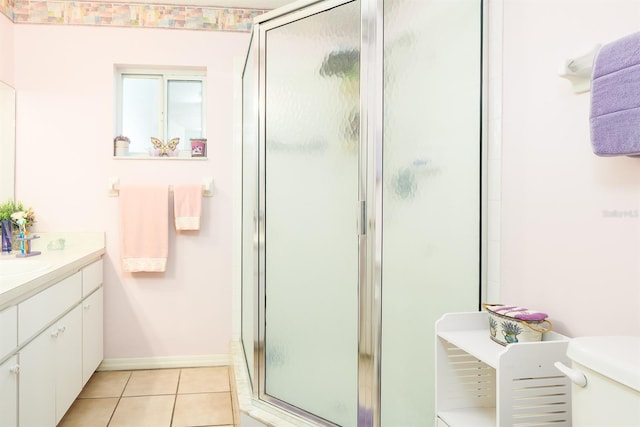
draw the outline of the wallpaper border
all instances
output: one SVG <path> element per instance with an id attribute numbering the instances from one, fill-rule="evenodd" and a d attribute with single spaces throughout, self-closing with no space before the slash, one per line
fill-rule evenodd
<path id="1" fill-rule="evenodd" d="M 267 11 L 259 9 L 242 9 L 161 4 L 123 3 L 108 3 L 87 1 L 33 0 L 0 0 L 0 11 L 16 24 L 42 24 L 87 25 L 145 28 L 165 28 L 180 29 L 248 32 L 251 28 L 255 17 Z"/>

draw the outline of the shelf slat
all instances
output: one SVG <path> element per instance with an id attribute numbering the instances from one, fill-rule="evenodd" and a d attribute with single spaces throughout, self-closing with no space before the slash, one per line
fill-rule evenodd
<path id="1" fill-rule="evenodd" d="M 463 426 L 486 427 L 496 427 L 496 407 L 489 407 L 487 408 L 463 408 L 454 410 L 442 411 L 437 414 L 448 426 Z"/>
<path id="2" fill-rule="evenodd" d="M 504 347 L 490 339 L 488 327 L 486 329 L 482 329 L 462 331 L 450 331 L 438 333 L 438 336 L 482 361 L 494 369 L 498 367 L 500 355 L 505 351 Z"/>

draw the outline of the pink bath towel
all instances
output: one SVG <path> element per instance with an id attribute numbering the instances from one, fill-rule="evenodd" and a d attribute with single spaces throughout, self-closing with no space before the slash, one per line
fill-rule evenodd
<path id="1" fill-rule="evenodd" d="M 164 272 L 166 268 L 168 249 L 168 185 L 137 185 L 135 186 L 121 186 L 119 193 L 121 249 L 122 269 L 126 272 Z"/>
<path id="2" fill-rule="evenodd" d="M 174 206 L 175 230 L 199 230 L 200 224 L 202 197 L 202 185 L 198 184 L 186 184 L 182 185 L 174 185 L 173 191 L 174 193 Z"/>

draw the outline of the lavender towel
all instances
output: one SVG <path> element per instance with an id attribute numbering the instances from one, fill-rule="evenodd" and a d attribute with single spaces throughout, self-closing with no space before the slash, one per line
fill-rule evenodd
<path id="1" fill-rule="evenodd" d="M 603 46 L 595 58 L 591 88 L 591 111 L 590 116 L 592 151 L 599 156 L 606 156 L 627 155 L 631 156 L 640 155 L 640 31 Z"/>
<path id="2" fill-rule="evenodd" d="M 532 311 L 522 307 L 514 306 L 501 306 L 496 308 L 492 307 L 491 306 L 490 311 L 510 317 L 517 319 L 531 321 L 540 321 L 544 320 L 549 316 L 545 313 L 536 311 Z"/>

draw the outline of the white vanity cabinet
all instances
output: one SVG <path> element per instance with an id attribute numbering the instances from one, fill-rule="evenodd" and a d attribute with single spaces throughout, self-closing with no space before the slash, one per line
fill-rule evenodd
<path id="1" fill-rule="evenodd" d="M 18 371 L 17 358 L 14 354 L 17 347 L 17 308 L 14 306 L 0 311 L 0 426 L 16 427 L 17 423 L 17 379 Z"/>
<path id="2" fill-rule="evenodd" d="M 13 306 L 1 311 L 0 312 L 0 361 L 2 361 L 6 356 L 15 351 L 17 347 L 17 308 Z"/>
<path id="3" fill-rule="evenodd" d="M 18 371 L 17 356 L 14 355 L 4 362 L 0 364 L 0 426 L 13 427 L 17 427 L 17 397 Z"/>
<path id="4" fill-rule="evenodd" d="M 64 316 L 55 326 L 56 329 L 53 331 L 55 344 L 54 356 L 56 415 L 56 423 L 57 425 L 73 402 L 80 393 L 83 387 L 82 376 L 82 311 L 81 306 L 76 306 L 73 310 Z"/>
<path id="5" fill-rule="evenodd" d="M 55 425 L 55 367 L 53 356 L 55 351 L 54 338 L 48 330 L 39 335 L 19 352 L 19 364 L 20 368 L 19 379 L 19 394 L 18 398 L 19 412 L 19 425 L 23 427 L 50 426 Z"/>
<path id="6" fill-rule="evenodd" d="M 0 426 L 47 427 L 57 425 L 78 395 L 86 382 L 102 360 L 102 260 L 99 260 L 9 308 L 18 310 L 14 315 L 17 319 L 17 352 L 1 365 L 0 393 Z M 17 413 L 17 423 L 8 416 L 5 423 L 5 405 L 14 407 L 13 413 Z M 14 376 L 5 376 L 5 370 L 11 372 Z"/>
<path id="7" fill-rule="evenodd" d="M 81 341 L 82 331 L 81 308 L 78 306 L 52 325 L 21 350 L 19 354 L 20 365 L 19 382 L 19 426 L 52 426 L 57 424 L 66 412 L 82 389 L 82 373 L 80 369 L 81 359 Z"/>
<path id="8" fill-rule="evenodd" d="M 441 427 L 518 427 L 546 425 L 571 427 L 571 385 L 569 380 L 555 368 L 554 363 L 558 361 L 568 363 L 566 352 L 568 338 L 553 332 L 545 333 L 541 342 L 515 343 L 504 347 L 490 339 L 487 312 L 447 313 L 436 322 L 436 426 Z"/>
<path id="9" fill-rule="evenodd" d="M 82 270 L 82 285 L 83 289 L 82 318 L 82 385 L 84 386 L 103 359 L 103 290 L 102 286 L 103 274 L 103 266 L 102 262 L 97 262 L 88 266 Z"/>

